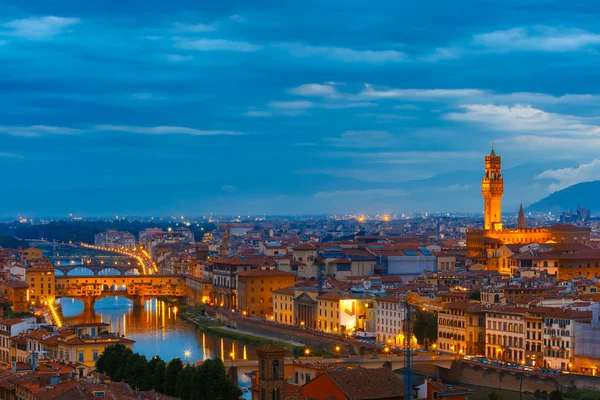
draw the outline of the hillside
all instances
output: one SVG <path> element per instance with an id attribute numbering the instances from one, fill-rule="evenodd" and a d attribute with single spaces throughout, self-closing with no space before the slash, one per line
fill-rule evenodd
<path id="1" fill-rule="evenodd" d="M 593 181 L 591 182 L 585 182 L 577 184 L 556 192 L 527 207 L 527 212 L 549 212 L 558 213 L 572 209 L 576 209 L 577 205 L 590 209 L 593 213 L 600 210 L 600 181 Z"/>

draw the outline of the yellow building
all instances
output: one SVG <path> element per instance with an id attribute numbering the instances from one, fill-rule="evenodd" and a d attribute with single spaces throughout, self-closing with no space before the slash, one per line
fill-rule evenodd
<path id="1" fill-rule="evenodd" d="M 44 259 L 43 252 L 42 250 L 35 248 L 32 247 L 27 249 L 19 251 L 19 256 L 20 260 L 22 263 L 27 265 L 33 263 L 31 262 L 41 261 Z"/>
<path id="2" fill-rule="evenodd" d="M 75 325 L 68 329 L 64 329 L 56 331 L 39 330 L 31 330 L 11 339 L 13 343 L 13 354 L 19 362 L 31 362 L 34 353 L 39 360 L 48 359 L 67 362 L 77 362 L 91 368 L 95 368 L 95 362 L 107 346 L 118 344 L 122 344 L 131 349 L 134 341 L 108 332 L 109 323 L 85 323 Z"/>
<path id="3" fill-rule="evenodd" d="M 186 282 L 186 299 L 188 305 L 198 305 L 208 303 L 211 301 L 213 282 L 209 280 L 199 278 L 188 275 L 185 276 Z"/>
<path id="4" fill-rule="evenodd" d="M 273 291 L 283 288 L 289 287 L 295 284 L 296 275 L 286 271 L 282 271 L 269 267 L 261 267 L 250 270 L 238 272 L 236 276 L 237 286 L 237 303 L 236 308 L 246 313 L 251 316 L 273 316 Z"/>
<path id="5" fill-rule="evenodd" d="M 39 264 L 35 264 L 26 270 L 26 280 L 29 286 L 29 301 L 33 304 L 42 304 L 48 302 L 53 302 L 55 298 L 55 277 L 54 266 L 50 263 L 41 263 Z"/>
<path id="6" fill-rule="evenodd" d="M 344 334 L 343 330 L 350 330 L 355 327 L 355 318 L 346 326 L 342 327 L 340 323 L 340 306 L 344 307 L 344 311 L 354 317 L 356 314 L 356 301 L 348 298 L 348 296 L 342 295 L 333 291 L 330 291 L 318 296 L 318 317 L 317 328 L 325 332 Z M 342 301 L 345 304 L 342 306 Z"/>
<path id="7" fill-rule="evenodd" d="M 273 312 L 274 320 L 279 323 L 289 325 L 295 325 L 294 308 L 294 288 L 292 287 L 278 289 L 273 291 Z"/>
<path id="8" fill-rule="evenodd" d="M 471 302 L 456 302 L 443 305 L 445 309 L 438 312 L 438 348 L 440 352 L 464 355 L 481 355 L 485 354 L 485 323 L 486 309 L 477 303 Z"/>
<path id="9" fill-rule="evenodd" d="M 330 333 L 337 333 L 345 335 L 357 332 L 368 332 L 373 338 L 376 333 L 376 314 L 375 303 L 371 297 L 355 297 L 351 294 L 341 293 L 330 291 L 317 296 L 318 304 L 318 316 L 317 329 Z"/>
<path id="10" fill-rule="evenodd" d="M 0 286 L 3 296 L 9 301 L 14 312 L 26 312 L 29 310 L 28 297 L 29 293 L 28 291 L 29 285 L 25 281 L 14 279 L 9 280 L 1 281 Z"/>

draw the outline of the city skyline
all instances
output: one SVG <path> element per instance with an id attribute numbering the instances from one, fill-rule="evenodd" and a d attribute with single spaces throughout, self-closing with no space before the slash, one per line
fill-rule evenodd
<path id="1" fill-rule="evenodd" d="M 145 2 L 143 10 L 133 4 L 106 0 L 100 10 L 78 2 L 7 1 L 0 5 L 0 106 L 0 165 L 6 173 L 2 216 L 193 214 L 282 214 L 452 212 L 483 210 L 479 183 L 483 160 L 493 141 L 502 156 L 506 180 L 505 207 L 507 214 L 572 184 L 593 180 L 598 170 L 597 71 L 600 30 L 594 18 L 593 2 L 569 6 L 568 14 L 558 1 L 537 6 L 505 1 L 500 5 L 458 2 L 451 11 L 433 1 L 413 5 L 321 2 L 272 6 L 269 2 L 200 4 L 186 0 L 175 5 L 157 1 Z"/>

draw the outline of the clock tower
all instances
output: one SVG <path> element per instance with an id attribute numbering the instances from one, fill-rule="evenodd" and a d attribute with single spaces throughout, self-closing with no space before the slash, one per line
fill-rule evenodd
<path id="1" fill-rule="evenodd" d="M 501 174 L 501 157 L 496 155 L 493 144 L 490 155 L 485 157 L 485 176 L 482 180 L 482 193 L 484 200 L 484 230 L 491 231 L 497 231 L 502 230 L 501 209 L 501 202 L 504 189 L 503 178 Z"/>

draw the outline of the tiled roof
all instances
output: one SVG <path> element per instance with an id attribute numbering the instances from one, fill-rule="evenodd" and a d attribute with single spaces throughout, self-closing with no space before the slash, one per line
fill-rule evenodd
<path id="1" fill-rule="evenodd" d="M 238 276 L 249 277 L 275 276 L 295 276 L 295 274 L 285 271 L 274 269 L 268 269 L 256 268 L 251 270 L 243 271 L 237 273 Z"/>
<path id="2" fill-rule="evenodd" d="M 368 400 L 385 399 L 402 397 L 404 393 L 404 386 L 402 380 L 390 370 L 386 368 L 367 369 L 365 368 L 356 368 L 358 369 L 330 370 L 323 373 L 347 396 L 347 400 Z"/>

